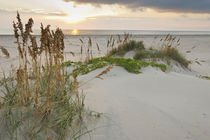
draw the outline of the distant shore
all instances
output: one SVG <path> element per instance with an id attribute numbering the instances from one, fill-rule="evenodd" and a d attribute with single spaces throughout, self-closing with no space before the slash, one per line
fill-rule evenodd
<path id="1" fill-rule="evenodd" d="M 74 29 L 63 29 L 63 31 L 66 36 L 70 35 L 71 36 L 104 36 L 109 35 L 107 36 L 114 35 L 122 35 L 126 33 L 139 36 L 140 35 L 146 36 L 161 35 L 167 35 L 169 34 L 174 35 L 178 35 L 183 36 L 190 35 L 194 36 L 197 35 L 201 36 L 204 35 L 210 35 L 210 31 L 176 31 L 152 30 L 92 30 Z M 3 35 L 13 35 L 13 32 L 11 31 L 3 31 L 5 32 L 0 32 L 0 36 Z M 34 33 L 36 35 L 40 35 L 39 28 L 38 30 L 34 30 L 33 34 Z"/>

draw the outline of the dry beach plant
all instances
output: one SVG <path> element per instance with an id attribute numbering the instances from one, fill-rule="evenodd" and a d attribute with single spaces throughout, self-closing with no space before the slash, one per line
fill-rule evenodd
<path id="1" fill-rule="evenodd" d="M 0 48 L 3 54 L 8 58 L 10 57 L 10 55 L 7 49 L 1 46 L 0 47 Z"/>
<path id="2" fill-rule="evenodd" d="M 17 22 L 13 22 L 14 32 L 15 37 L 19 54 L 19 66 L 16 72 L 16 76 L 9 81 L 4 78 L 1 83 L 3 90 L 1 91 L 4 95 L 0 101 L 0 139 L 20 139 L 24 140 L 31 139 L 65 139 L 67 135 L 71 139 L 82 135 L 82 115 L 84 108 L 84 97 L 79 95 L 77 90 L 78 84 L 76 75 L 72 77 L 66 74 L 65 67 L 62 66 L 64 59 L 64 35 L 61 29 L 57 28 L 55 31 L 51 31 L 49 25 L 45 27 L 41 25 L 40 45 L 37 44 L 36 38 L 33 34 L 32 27 L 34 22 L 32 18 L 29 19 L 27 24 L 23 25 L 19 13 L 17 13 Z M 4 48 L 0 48 L 5 55 L 10 56 Z"/>
<path id="3" fill-rule="evenodd" d="M 106 74 L 113 68 L 114 64 L 111 64 L 110 66 L 106 68 L 106 69 L 96 76 L 96 78 L 102 79 L 103 81 L 103 78 L 101 76 Z"/>

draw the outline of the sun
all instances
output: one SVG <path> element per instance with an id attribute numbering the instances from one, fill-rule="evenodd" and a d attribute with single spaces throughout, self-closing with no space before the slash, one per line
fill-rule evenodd
<path id="1" fill-rule="evenodd" d="M 71 33 L 73 35 L 78 35 L 78 31 L 79 33 L 78 29 L 73 29 Z"/>

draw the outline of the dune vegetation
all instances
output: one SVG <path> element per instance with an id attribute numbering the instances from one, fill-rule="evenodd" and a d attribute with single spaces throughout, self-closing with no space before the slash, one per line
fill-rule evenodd
<path id="1" fill-rule="evenodd" d="M 153 61 L 161 59 L 161 60 L 165 60 L 168 62 L 170 62 L 170 60 L 173 60 L 177 62 L 182 66 L 187 68 L 190 63 L 179 51 L 177 48 L 180 46 L 179 39 L 170 35 L 167 35 L 163 41 L 162 46 L 160 49 L 148 48 L 145 47 L 142 41 L 129 40 L 129 41 L 127 40 L 122 43 L 117 47 L 116 48 L 112 48 L 107 54 L 107 57 L 117 57 L 115 56 L 123 57 L 127 52 L 131 51 L 135 51 L 135 55 L 132 57 L 136 60 L 147 60 L 149 59 Z"/>
<path id="2" fill-rule="evenodd" d="M 122 67 L 129 72 L 134 73 L 140 73 L 140 69 L 144 67 L 150 66 L 159 68 L 163 71 L 166 71 L 167 68 L 166 65 L 162 64 L 157 64 L 153 62 L 149 62 L 138 60 L 131 59 L 127 58 L 123 58 L 105 57 L 101 57 L 97 58 L 94 58 L 90 60 L 86 63 L 78 63 L 71 62 L 69 61 L 64 63 L 65 66 L 69 66 L 73 65 L 76 67 L 73 71 L 73 73 L 78 74 L 76 75 L 81 75 L 86 74 L 90 72 L 99 68 L 102 68 L 109 65 L 114 65 Z"/>
<path id="3" fill-rule="evenodd" d="M 116 48 L 111 49 L 108 53 L 107 56 L 108 57 L 117 55 L 118 56 L 124 56 L 128 51 L 135 50 L 142 50 L 146 49 L 144 47 L 144 45 L 142 41 L 137 41 L 139 42 L 132 40 L 131 41 L 125 42 L 121 44 L 118 44 L 120 45 Z"/>
<path id="4" fill-rule="evenodd" d="M 203 79 L 210 80 L 210 77 L 208 76 L 204 76 L 200 75 L 199 77 Z"/>
<path id="5" fill-rule="evenodd" d="M 147 59 L 157 60 L 158 59 L 167 60 L 169 63 L 171 59 L 172 60 L 173 60 L 177 62 L 183 66 L 187 68 L 190 62 L 178 51 L 178 49 L 168 46 L 165 47 L 159 50 L 157 49 L 152 49 L 154 48 L 147 49 L 137 50 L 134 56 L 134 59 L 140 60 Z"/>
<path id="6" fill-rule="evenodd" d="M 83 114 L 85 113 L 84 104 L 84 96 L 78 93 L 78 83 L 75 75 L 67 75 L 65 68 L 61 65 L 64 61 L 64 35 L 59 27 L 55 31 L 51 31 L 49 24 L 47 27 L 41 26 L 41 32 L 40 45 L 39 47 L 35 37 L 32 34 L 33 19 L 29 19 L 27 24 L 25 24 L 25 29 L 20 18 L 19 14 L 17 14 L 17 22 L 13 23 L 15 37 L 19 54 L 19 66 L 17 70 L 13 71 L 9 77 L 4 77 L 1 81 L 1 91 L 4 95 L 0 101 L 0 139 L 19 139 L 23 140 L 34 139 L 64 139 L 68 136 L 69 139 L 76 139 L 89 131 L 85 129 L 83 132 Z"/>

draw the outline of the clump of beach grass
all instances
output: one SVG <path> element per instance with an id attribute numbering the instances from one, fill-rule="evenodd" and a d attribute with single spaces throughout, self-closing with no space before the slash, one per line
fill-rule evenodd
<path id="1" fill-rule="evenodd" d="M 170 60 L 173 60 L 177 62 L 183 66 L 187 68 L 190 62 L 181 54 L 177 48 L 180 44 L 178 39 L 175 37 L 170 36 L 172 35 L 167 35 L 163 42 L 162 47 L 161 49 L 153 49 L 153 48 L 137 50 L 135 56 L 134 54 L 134 59 L 142 60 L 145 59 L 154 59 L 152 60 L 160 59 L 164 59 L 170 62 Z"/>
<path id="2" fill-rule="evenodd" d="M 41 25 L 40 47 L 36 41 L 36 37 L 32 35 L 32 27 L 34 22 L 32 18 L 29 19 L 27 24 L 23 25 L 19 13 L 17 13 L 17 22 L 13 22 L 14 32 L 16 40 L 18 52 L 19 52 L 19 66 L 15 73 L 9 77 L 4 77 L 1 81 L 1 91 L 4 95 L 0 100 L 0 139 L 19 139 L 23 140 L 34 139 L 65 139 L 68 135 L 68 139 L 76 139 L 87 132 L 82 131 L 82 127 L 84 108 L 84 96 L 80 95 L 77 89 L 78 87 L 77 77 L 73 73 L 70 77 L 66 71 L 64 66 L 62 65 L 64 61 L 64 35 L 61 29 L 57 28 L 55 31 L 51 31 L 49 25 L 45 27 Z M 1 48 L 5 55 L 9 56 L 5 50 Z"/>
<path id="3" fill-rule="evenodd" d="M 144 45 L 143 41 L 139 41 L 131 40 L 130 41 L 129 36 L 125 36 L 125 38 L 123 42 L 120 37 L 121 36 L 118 36 L 118 40 L 117 42 L 119 43 L 118 47 L 113 48 L 109 51 L 107 53 L 106 57 L 117 57 L 115 56 L 123 57 L 127 52 L 131 51 L 135 51 L 135 54 L 133 58 L 137 60 L 142 60 L 149 59 L 154 61 L 158 59 L 166 60 L 169 64 L 171 59 L 177 62 L 182 66 L 187 68 L 190 63 L 179 51 L 178 48 L 180 45 L 180 39 L 176 37 L 170 36 L 172 35 L 167 35 L 165 38 L 160 40 L 161 42 L 162 40 L 162 46 L 160 49 L 156 49 L 152 48 L 147 49 Z M 110 44 L 109 42 L 111 41 L 108 41 L 109 45 Z"/>
<path id="4" fill-rule="evenodd" d="M 200 75 L 199 77 L 203 79 L 210 80 L 210 76 L 204 76 Z"/>
<path id="5" fill-rule="evenodd" d="M 121 44 L 116 48 L 114 48 L 107 53 L 107 57 L 116 56 L 114 55 L 119 56 L 124 56 L 128 51 L 137 50 L 141 50 L 145 49 L 144 45 L 142 41 L 138 41 L 132 40 L 128 42 L 127 41 L 122 43 L 123 44 Z"/>
<path id="6" fill-rule="evenodd" d="M 123 58 L 109 57 L 100 57 L 98 58 L 94 58 L 85 63 L 81 63 L 65 62 L 64 65 L 67 66 L 75 65 L 75 68 L 73 72 L 78 75 L 81 75 L 86 74 L 99 68 L 102 68 L 109 65 L 114 65 L 122 67 L 128 71 L 129 72 L 138 74 L 139 73 L 140 73 L 141 68 L 150 66 L 159 68 L 163 71 L 166 71 L 167 68 L 166 65 L 162 64 L 158 64 L 153 62 L 148 62 L 140 60 L 136 60 L 127 58 Z M 110 70 L 109 68 L 108 71 Z M 111 67 L 112 69 L 112 66 Z"/>

